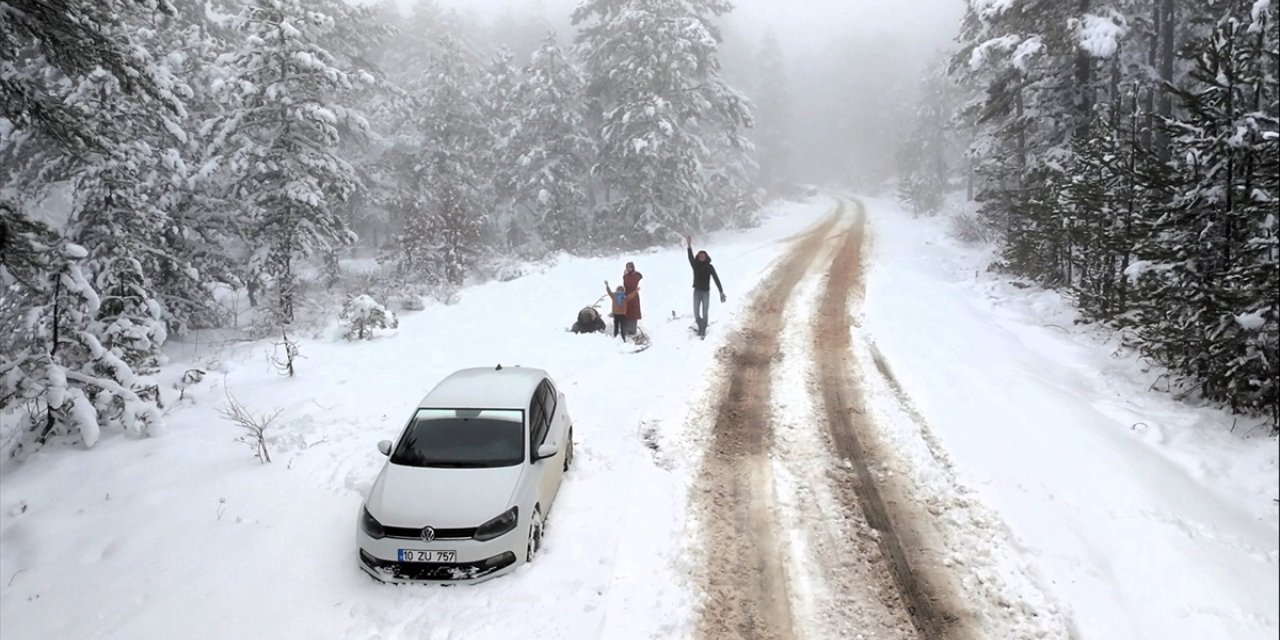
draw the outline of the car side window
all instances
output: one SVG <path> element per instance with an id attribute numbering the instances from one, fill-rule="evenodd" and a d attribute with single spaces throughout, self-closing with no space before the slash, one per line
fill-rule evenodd
<path id="1" fill-rule="evenodd" d="M 549 426 L 554 418 L 558 400 L 558 395 L 554 387 L 549 380 L 544 380 L 539 387 L 542 393 L 543 407 L 546 418 Z"/>
<path id="2" fill-rule="evenodd" d="M 546 433 L 546 419 L 543 408 L 543 404 L 536 392 L 531 401 L 528 420 L 530 439 L 530 452 L 531 460 Z"/>

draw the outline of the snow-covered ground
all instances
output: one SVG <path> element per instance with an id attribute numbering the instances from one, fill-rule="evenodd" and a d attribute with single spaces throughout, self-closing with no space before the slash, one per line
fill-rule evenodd
<path id="1" fill-rule="evenodd" d="M 942 466 L 978 500 L 977 511 L 985 517 L 993 509 L 1009 530 L 992 532 L 1015 546 L 1006 550 L 1015 565 L 1022 563 L 1072 619 L 1080 637 L 1090 639 L 1260 639 L 1280 636 L 1280 583 L 1277 514 L 1277 441 L 1258 420 L 1239 419 L 1219 409 L 1191 407 L 1149 387 L 1159 374 L 1120 347 L 1114 334 L 1073 323 L 1077 316 L 1059 294 L 1013 285 L 1009 279 L 986 272 L 990 251 L 965 246 L 947 236 L 945 218 L 914 220 L 892 201 L 866 200 L 872 235 L 865 315 L 854 331 L 865 363 L 877 349 L 925 426 L 922 433 L 917 420 L 895 420 L 891 385 L 868 385 L 886 438 L 898 440 L 924 486 L 948 492 L 947 482 L 925 476 L 928 468 Z"/>
<path id="2" fill-rule="evenodd" d="M 297 378 L 281 378 L 270 363 L 271 343 L 173 344 L 165 378 L 168 429 L 161 437 L 138 440 L 110 433 L 91 451 L 54 448 L 0 474 L 0 635 L 6 638 L 679 638 L 691 636 L 701 595 L 693 582 L 697 523 L 686 510 L 705 435 L 693 424 L 704 418 L 717 347 L 738 319 L 750 290 L 795 234 L 832 210 L 832 200 L 778 207 L 762 228 L 695 240 L 712 254 L 730 297 L 727 304 L 712 303 L 712 329 L 705 343 L 690 335 L 689 269 L 679 246 L 609 259 L 567 259 L 516 280 L 468 287 L 453 305 L 430 304 L 370 341 L 303 340 Z M 912 220 L 889 201 L 866 200 L 872 238 L 866 296 L 853 328 L 856 359 L 866 375 L 877 353 L 901 390 L 886 377 L 867 381 L 868 407 L 905 464 L 900 470 L 937 494 L 939 512 L 952 519 L 947 559 L 984 607 L 1006 594 L 1024 609 L 991 614 L 1025 622 L 1017 637 L 1060 637 L 1064 626 L 1083 639 L 1275 638 L 1278 630 L 1277 440 L 1217 409 L 1191 407 L 1148 388 L 1155 375 L 1101 332 L 1073 324 L 1071 308 L 1055 294 L 1016 287 L 984 270 L 988 253 L 949 240 L 942 220 Z M 382 463 L 375 442 L 396 436 L 413 405 L 435 382 L 458 367 L 499 364 L 547 367 L 565 389 L 576 424 L 577 458 L 550 518 L 543 555 L 515 573 L 474 587 L 390 586 L 373 582 L 358 569 L 353 536 L 358 506 Z M 603 335 L 577 336 L 566 332 L 579 308 L 599 298 L 630 258 L 645 275 L 640 291 L 652 347 L 640 353 Z M 258 414 L 282 409 L 272 440 L 273 464 L 260 465 L 218 412 L 229 392 Z M 197 365 L 209 373 L 179 399 L 171 384 Z M 789 447 L 810 442 L 794 432 Z"/>
<path id="3" fill-rule="evenodd" d="M 166 435 L 140 440 L 108 435 L 92 450 L 58 449 L 39 454 L 0 477 L 0 624 L 4 638 L 499 638 L 682 637 L 694 622 L 696 594 L 686 572 L 686 494 L 698 453 L 679 449 L 688 404 L 701 397 L 715 352 L 757 280 L 793 234 L 832 211 L 830 200 L 779 206 L 761 228 L 694 240 L 712 255 L 729 296 L 727 305 L 713 302 L 707 341 L 691 336 L 691 275 L 682 246 L 608 259 L 566 259 L 538 274 L 466 288 L 455 304 L 404 314 L 398 327 L 364 343 L 302 340 L 297 378 L 280 378 L 269 361 L 270 343 L 172 344 L 173 363 L 165 370 L 166 387 L 194 365 L 209 371 L 203 382 L 186 387 L 182 402 L 169 394 Z M 379 440 L 395 437 L 417 401 L 440 379 L 457 368 L 498 364 L 546 367 L 565 390 L 575 423 L 576 459 L 550 518 L 542 555 L 513 574 L 472 587 L 388 586 L 371 581 L 357 566 L 354 525 L 362 498 L 385 459 L 374 447 Z M 602 334 L 581 336 L 567 332 L 579 309 L 604 295 L 604 279 L 618 283 L 625 260 L 634 260 L 641 273 L 642 327 L 652 338 L 652 347 L 640 353 Z M 282 408 L 271 447 L 272 464 L 261 466 L 216 409 L 225 404 L 224 388 L 258 414 Z"/>

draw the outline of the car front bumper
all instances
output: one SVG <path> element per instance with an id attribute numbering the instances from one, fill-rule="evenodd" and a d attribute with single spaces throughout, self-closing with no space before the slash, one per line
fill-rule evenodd
<path id="1" fill-rule="evenodd" d="M 379 559 L 361 549 L 359 555 L 362 569 L 371 576 L 380 581 L 395 583 L 437 582 L 460 583 L 477 583 L 498 576 L 517 565 L 517 556 L 509 551 L 481 561 L 448 563 L 411 563 Z"/>
<path id="2" fill-rule="evenodd" d="M 379 581 L 394 583 L 440 582 L 445 583 L 478 583 L 510 572 L 524 562 L 527 552 L 527 524 L 523 515 L 515 529 L 497 538 L 485 542 L 472 539 L 449 539 L 427 542 L 420 540 L 389 537 L 374 539 L 362 530 L 357 533 L 359 565 L 364 571 Z M 444 563 L 402 562 L 398 561 L 400 549 L 436 551 L 451 550 L 456 553 L 456 562 Z"/>

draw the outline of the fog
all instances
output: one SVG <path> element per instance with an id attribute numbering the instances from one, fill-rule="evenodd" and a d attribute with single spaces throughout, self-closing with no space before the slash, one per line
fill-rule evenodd
<path id="1" fill-rule="evenodd" d="M 757 143 L 767 130 L 786 141 L 787 151 L 763 148 L 762 164 L 774 159 L 787 166 L 787 177 L 798 181 L 874 187 L 893 175 L 893 157 L 903 128 L 913 110 L 924 65 L 951 47 L 964 9 L 964 0 L 735 0 L 733 11 L 720 19 L 724 73 L 733 85 L 751 97 L 757 108 Z M 509 46 L 519 63 L 546 29 L 558 31 L 563 42 L 570 42 L 574 31 L 570 17 L 579 0 L 439 0 L 437 4 L 488 26 L 496 45 Z M 776 38 L 783 71 L 780 79 L 761 77 L 762 51 L 768 38 Z M 407 10 L 415 0 L 396 0 Z"/>

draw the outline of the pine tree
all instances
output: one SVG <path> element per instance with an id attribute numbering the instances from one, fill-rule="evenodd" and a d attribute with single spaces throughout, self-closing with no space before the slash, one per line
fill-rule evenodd
<path id="1" fill-rule="evenodd" d="M 756 121 L 753 138 L 759 159 L 759 183 L 768 190 L 775 191 L 793 179 L 791 163 L 792 149 L 788 124 L 792 115 L 792 100 L 786 62 L 779 40 L 771 31 L 765 37 L 756 56 L 756 64 L 753 70 L 754 85 L 749 92 L 756 109 L 755 116 Z"/>
<path id="2" fill-rule="evenodd" d="M 968 8 L 961 31 L 962 49 L 953 57 L 951 69 L 961 82 L 975 84 L 985 89 L 985 95 L 968 116 L 981 128 L 970 155 L 983 182 L 979 192 L 980 212 L 993 227 L 1003 230 L 1006 264 L 1012 271 L 1050 285 L 1065 284 L 1066 245 L 1060 237 L 1059 201 L 1062 187 L 1070 177 L 1063 172 L 1071 160 L 1072 139 L 1087 136 L 1102 79 L 1098 72 L 1099 61 L 1114 56 L 1125 31 L 1123 15 L 1100 12 L 1090 0 L 1077 3 L 1035 2 L 1014 9 L 1008 4 L 974 3 Z"/>
<path id="3" fill-rule="evenodd" d="M 1280 199 L 1280 178 L 1277 158 L 1280 153 L 1280 91 L 1277 87 L 1277 41 L 1271 8 L 1240 0 L 1227 5 L 1227 13 L 1207 36 L 1191 43 L 1184 53 L 1194 62 L 1192 87 L 1175 91 L 1187 116 L 1166 122 L 1175 157 L 1183 162 L 1178 195 L 1162 218 L 1153 225 L 1140 250 L 1141 261 L 1134 270 L 1153 302 L 1141 325 L 1151 353 L 1174 369 L 1198 379 L 1203 395 L 1242 410 L 1268 411 L 1280 425 L 1278 329 L 1280 319 L 1280 264 L 1277 260 L 1276 204 Z"/>
<path id="4" fill-rule="evenodd" d="M 61 244 L 49 229 L 26 225 L 19 227 L 20 243 L 28 249 L 47 253 L 50 268 L 41 269 L 23 294 L 34 302 L 26 312 L 24 320 L 0 364 L 0 397 L 4 408 L 19 405 L 25 418 L 18 453 L 34 450 L 54 438 L 66 437 L 78 439 L 87 447 L 93 447 L 104 428 L 121 428 L 143 435 L 159 422 L 159 411 L 136 392 L 139 382 L 130 366 L 115 351 L 103 345 L 97 336 L 105 332 L 94 327 L 102 302 L 80 267 L 88 252 L 76 244 Z"/>
<path id="5" fill-rule="evenodd" d="M 220 113 L 222 108 L 212 88 L 226 80 L 215 60 L 238 34 L 211 17 L 203 5 L 181 3 L 175 16 L 147 16 L 137 31 L 146 35 L 145 45 L 163 62 L 169 74 L 183 82 L 184 113 L 154 135 L 134 134 L 133 140 L 144 140 L 156 150 L 146 155 L 156 178 L 149 186 L 145 203 L 137 210 L 153 221 L 144 227 L 149 232 L 147 253 L 138 256 L 156 300 L 161 304 L 170 333 L 181 334 L 192 328 L 219 326 L 228 319 L 225 312 L 214 299 L 215 283 L 235 284 L 240 282 L 239 264 L 227 249 L 237 243 L 237 217 L 225 214 L 232 206 L 224 200 L 217 174 L 202 169 L 202 156 L 209 141 L 199 126 Z M 211 3 L 207 6 L 219 12 L 230 9 L 226 3 Z"/>
<path id="6" fill-rule="evenodd" d="M 4 256 L 4 325 L 14 331 L 0 340 L 0 411 L 18 405 L 24 418 L 23 449 L 40 446 L 53 437 L 74 437 L 92 447 L 103 429 L 117 427 L 145 434 L 158 419 L 155 388 L 136 374 L 151 372 L 166 333 L 163 307 L 155 300 L 144 261 L 121 257 L 157 253 L 153 208 L 146 205 L 167 183 L 171 167 L 159 160 L 173 158 L 162 141 L 183 140 L 186 87 L 152 52 L 136 9 L 148 9 L 154 19 L 165 20 L 176 12 L 168 2 L 54 0 L 34 3 L 21 0 L 7 4 L 0 17 L 0 101 L 0 117 L 9 127 L 0 140 L 0 176 L 14 199 L 7 201 L 0 217 L 0 251 Z M 69 224 L 38 220 L 26 208 L 54 180 L 68 180 L 79 188 Z"/>
<path id="7" fill-rule="evenodd" d="M 333 17 L 311 9 L 300 0 L 260 0 L 244 7 L 235 21 L 246 37 L 240 49 L 220 57 L 230 79 L 224 87 L 227 112 L 206 125 L 213 134 L 208 160 L 225 172 L 224 181 L 232 187 L 227 196 L 242 206 L 251 219 L 248 241 L 253 251 L 250 265 L 276 289 L 278 320 L 291 323 L 298 294 L 297 260 L 351 244 L 355 240 L 341 206 L 360 186 L 355 169 L 338 153 L 343 133 L 361 135 L 369 126 L 363 116 L 346 104 L 334 102 L 368 78 L 362 73 L 349 73 L 321 43 L 337 24 Z"/>
<path id="8" fill-rule="evenodd" d="M 911 205 L 915 214 L 938 212 L 942 205 L 949 176 L 952 172 L 951 160 L 950 119 L 958 93 L 942 67 L 935 63 L 926 73 L 921 82 L 919 105 L 916 109 L 910 131 L 904 139 L 897 158 L 899 166 L 900 198 Z"/>
<path id="9" fill-rule="evenodd" d="M 588 239 L 584 233 L 589 223 L 586 185 L 588 165 L 593 151 L 591 141 L 584 130 L 583 80 L 578 70 L 558 46 L 554 34 L 548 34 L 524 72 L 524 77 L 514 91 L 518 111 L 513 132 L 506 146 L 506 156 L 513 170 L 513 196 L 518 220 L 526 220 L 550 250 L 572 250 Z"/>
<path id="10" fill-rule="evenodd" d="M 493 147 L 494 154 L 484 154 L 486 163 L 478 168 L 481 173 L 492 177 L 489 186 L 491 191 L 490 196 L 500 209 L 509 207 L 512 196 L 515 168 L 511 165 L 507 150 L 516 131 L 517 117 L 516 89 L 521 80 L 511 51 L 503 47 L 494 54 L 484 72 L 478 96 L 481 102 L 481 113 L 486 125 L 487 140 L 480 141 L 481 145 Z"/>
<path id="11" fill-rule="evenodd" d="M 357 339 L 361 340 L 371 338 L 375 329 L 379 329 L 398 328 L 398 321 L 395 315 L 371 297 L 363 294 L 349 298 L 343 306 L 340 317 L 345 327 L 344 336 L 347 340 Z"/>
<path id="12" fill-rule="evenodd" d="M 582 25 L 578 36 L 587 80 L 588 124 L 598 126 L 597 158 L 592 169 L 604 189 L 600 210 L 602 227 L 623 245 L 644 245 L 710 226 L 718 219 L 734 215 L 744 200 L 737 170 L 749 162 L 749 146 L 741 132 L 752 122 L 745 99 L 721 79 L 718 55 L 718 34 L 710 20 L 729 11 L 731 5 L 721 0 L 589 0 L 574 12 L 574 22 Z M 713 176 L 719 177 L 712 185 L 716 197 L 709 197 L 708 186 Z"/>
<path id="13" fill-rule="evenodd" d="M 144 48 L 134 47 L 132 35 L 124 27 L 124 20 L 138 9 L 147 9 L 161 15 L 175 13 L 173 5 L 166 0 L 8 0 L 0 18 L 0 61 L 7 69 L 0 77 L 0 113 L 20 131 L 35 131 L 52 139 L 64 148 L 104 150 L 120 142 L 111 136 L 112 129 L 89 126 L 95 114 L 75 94 L 86 83 L 102 82 L 104 78 L 115 84 L 120 93 L 140 102 L 157 104 L 174 111 L 181 111 L 181 102 Z"/>
<path id="14" fill-rule="evenodd" d="M 485 149 L 489 131 L 476 99 L 476 80 L 460 42 L 448 35 L 438 42 L 438 53 L 434 55 L 420 85 L 424 88 L 418 96 L 417 130 L 421 136 L 421 149 L 413 160 L 412 179 L 416 192 L 416 205 L 406 210 L 406 220 L 398 240 L 402 271 L 427 276 L 428 281 L 440 281 L 453 285 L 459 285 L 477 258 L 482 231 L 492 206 L 480 179 L 481 152 L 492 153 L 492 148 Z"/>

